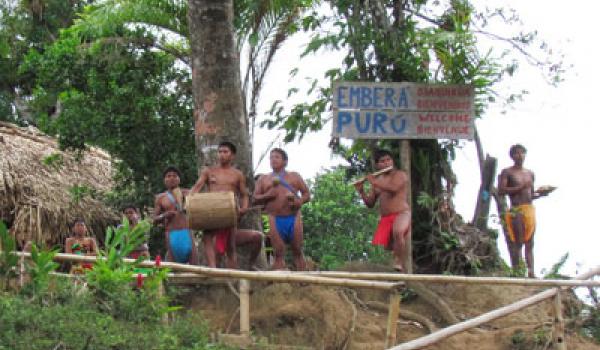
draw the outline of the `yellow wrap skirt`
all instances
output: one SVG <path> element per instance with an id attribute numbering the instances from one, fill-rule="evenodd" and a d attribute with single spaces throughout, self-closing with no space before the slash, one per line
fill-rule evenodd
<path id="1" fill-rule="evenodd" d="M 516 242 L 515 231 L 513 227 L 513 223 L 514 217 L 518 215 L 522 216 L 524 227 L 524 232 L 523 243 L 529 242 L 531 239 L 535 231 L 536 222 L 535 217 L 535 207 L 531 204 L 524 204 L 513 207 L 510 211 L 505 213 L 504 217 L 508 231 L 509 237 L 512 242 Z"/>

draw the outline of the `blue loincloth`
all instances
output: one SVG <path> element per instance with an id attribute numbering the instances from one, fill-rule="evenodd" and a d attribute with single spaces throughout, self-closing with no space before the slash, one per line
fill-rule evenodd
<path id="1" fill-rule="evenodd" d="M 287 216 L 275 216 L 275 222 L 276 228 L 279 234 L 282 239 L 286 244 L 290 244 L 293 240 L 294 236 L 294 230 L 296 215 L 291 215 Z"/>
<path id="2" fill-rule="evenodd" d="M 177 230 L 171 230 L 169 234 L 169 245 L 172 256 L 175 262 L 182 263 L 187 263 L 191 257 L 192 249 L 193 244 L 190 235 L 190 229 L 179 229 Z"/>

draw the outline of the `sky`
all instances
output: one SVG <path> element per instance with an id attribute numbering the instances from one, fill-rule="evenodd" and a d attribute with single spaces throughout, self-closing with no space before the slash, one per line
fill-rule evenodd
<path id="1" fill-rule="evenodd" d="M 530 91 L 523 100 L 508 107 L 501 104 L 492 105 L 476 123 L 482 141 L 484 152 L 498 159 L 498 170 L 513 165 L 507 151 L 512 144 L 521 143 L 527 147 L 526 167 L 535 172 L 536 186 L 551 185 L 559 188 L 547 197 L 536 200 L 537 224 L 534 249 L 535 269 L 538 275 L 558 261 L 562 255 L 569 252 L 569 258 L 561 272 L 571 275 L 584 272 L 600 264 L 600 230 L 594 221 L 596 204 L 600 191 L 593 165 L 596 159 L 593 140 L 600 129 L 600 118 L 594 104 L 594 86 L 600 82 L 600 74 L 596 61 L 600 54 L 597 37 L 593 24 L 600 9 L 600 2 L 583 0 L 564 1 L 550 0 L 507 1 L 477 0 L 476 6 L 504 5 L 516 9 L 525 29 L 534 30 L 553 48 L 555 54 L 563 53 L 567 72 L 562 76 L 565 80 L 556 87 L 549 86 L 539 70 L 522 61 L 517 74 L 501 83 L 499 90 L 506 93 L 522 89 Z M 286 43 L 279 52 L 268 75 L 259 106 L 259 115 L 264 114 L 275 100 L 294 101 L 287 98 L 287 87 L 305 84 L 303 77 L 322 77 L 324 71 L 339 64 L 340 54 L 328 52 L 297 60 L 307 39 L 299 35 Z M 306 178 L 311 178 L 323 169 L 344 162 L 332 155 L 327 145 L 331 135 L 331 124 L 327 124 L 321 132 L 308 135 L 301 141 L 286 145 L 276 142 L 275 146 L 282 146 L 290 153 L 289 169 L 298 171 Z M 467 222 L 472 218 L 480 183 L 479 167 L 475 148 L 472 142 L 464 141 L 452 165 L 459 182 L 455 195 L 455 207 Z M 254 147 L 255 163 L 278 132 L 262 130 L 256 134 Z M 301 71 L 292 81 L 289 77 L 290 64 L 295 62 Z M 497 241 L 502 254 L 507 261 L 506 245 L 502 237 Z M 258 172 L 268 171 L 268 160 L 256 165 Z M 516 29 L 498 26 L 491 29 L 501 34 Z M 497 45 L 481 40 L 482 48 Z M 497 227 L 497 219 L 491 218 L 491 227 Z"/>

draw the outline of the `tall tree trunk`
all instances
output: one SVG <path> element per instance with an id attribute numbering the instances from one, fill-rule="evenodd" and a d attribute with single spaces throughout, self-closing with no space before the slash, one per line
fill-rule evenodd
<path id="1" fill-rule="evenodd" d="M 196 149 L 199 170 L 203 167 L 216 163 L 217 145 L 224 140 L 233 142 L 238 148 L 236 162 L 241 171 L 246 175 L 249 184 L 253 184 L 252 177 L 252 156 L 248 126 L 245 116 L 240 83 L 240 66 L 234 38 L 233 17 L 233 0 L 189 0 L 188 16 L 192 59 L 192 78 L 194 105 L 194 117 Z"/>
<path id="2" fill-rule="evenodd" d="M 247 121 L 241 89 L 239 56 L 236 47 L 233 24 L 233 0 L 189 0 L 188 17 L 190 37 L 193 97 L 194 101 L 194 126 L 198 171 L 204 167 L 216 164 L 218 143 L 228 140 L 237 146 L 236 164 L 245 175 L 249 189 L 253 189 L 252 151 Z M 256 229 L 260 229 L 260 218 L 258 212 L 253 211 L 244 217 L 239 226 Z M 243 261 L 247 260 L 248 252 L 239 252 L 240 266 L 244 265 Z M 262 265 L 265 265 L 264 252 L 261 258 Z"/>

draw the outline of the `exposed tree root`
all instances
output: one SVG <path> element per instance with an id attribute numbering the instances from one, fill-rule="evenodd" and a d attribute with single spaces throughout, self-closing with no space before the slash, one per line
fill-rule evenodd
<path id="1" fill-rule="evenodd" d="M 422 325 L 427 329 L 429 333 L 435 332 L 438 328 L 433 322 L 423 315 L 400 308 L 399 315 L 401 318 L 409 320 L 414 321 Z M 386 304 L 376 301 L 369 301 L 365 303 L 369 307 L 377 310 L 383 313 L 388 312 L 388 307 Z"/>
<path id="2" fill-rule="evenodd" d="M 351 301 L 349 299 L 347 295 L 343 289 L 340 293 L 342 297 L 351 307 L 353 312 L 353 316 L 352 321 L 345 340 L 343 341 L 341 350 L 342 349 L 343 350 L 347 349 L 351 342 L 352 336 L 354 332 L 358 313 L 355 304 Z"/>
<path id="3" fill-rule="evenodd" d="M 429 289 L 425 287 L 422 283 L 418 282 L 406 282 L 407 286 L 411 289 L 420 297 L 426 302 L 436 309 L 444 321 L 449 324 L 455 324 L 461 322 L 445 301 L 438 295 Z"/>

